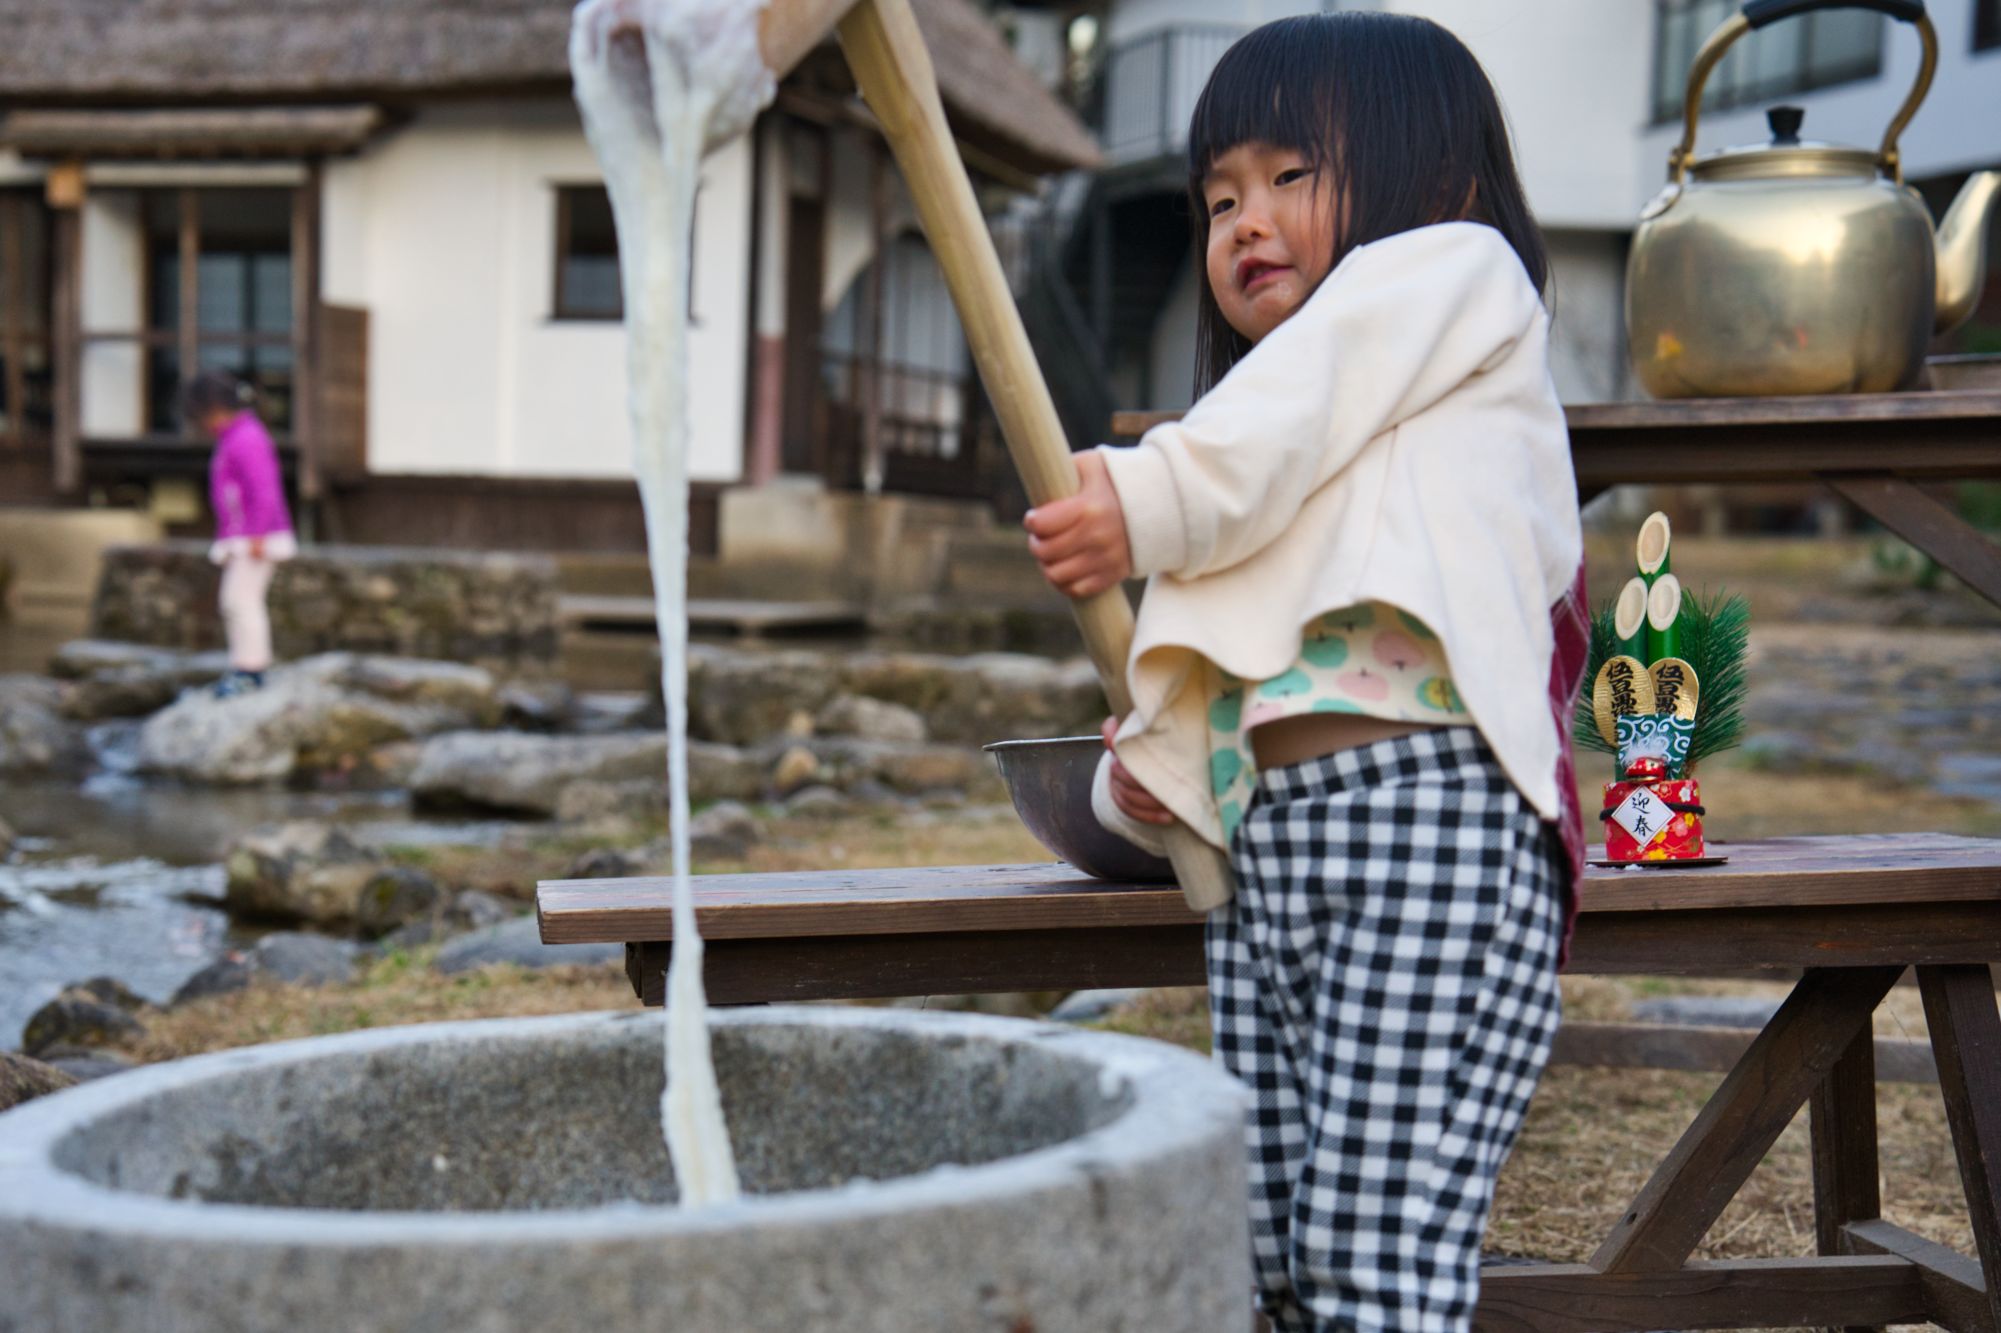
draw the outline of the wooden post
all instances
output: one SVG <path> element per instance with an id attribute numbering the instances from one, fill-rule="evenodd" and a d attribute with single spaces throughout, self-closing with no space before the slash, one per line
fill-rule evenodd
<path id="1" fill-rule="evenodd" d="M 1079 485 L 1077 470 L 944 113 L 931 63 L 908 0 L 863 0 L 841 21 L 839 36 L 850 67 L 895 154 L 962 321 L 975 360 L 1032 503 L 1040 504 L 1076 493 Z M 1121 588 L 1071 603 L 1112 710 L 1123 715 L 1132 707 L 1124 670 L 1134 628 L 1133 612 Z M 1223 854 L 1178 824 L 1166 830 L 1176 874 L 1191 905 L 1204 911 L 1228 900 L 1230 880 Z"/>
<path id="2" fill-rule="evenodd" d="M 1876 1104 L 1875 1043 L 1872 1028 L 1864 1026 L 1810 1098 L 1811 1156 L 1814 1188 L 1817 1250 L 1826 1257 L 1848 1252 L 1845 1228 L 1851 1223 L 1875 1221 L 1881 1215 Z M 1881 1333 L 1882 1325 L 1844 1324 L 1844 1333 Z"/>
<path id="3" fill-rule="evenodd" d="M 879 144 L 871 143 L 871 228 L 874 257 L 869 269 L 856 364 L 862 368 L 861 396 L 863 417 L 861 475 L 864 490 L 871 495 L 881 492 L 885 468 L 883 430 L 885 304 L 887 288 L 890 176 L 888 162 Z"/>
<path id="4" fill-rule="evenodd" d="M 52 482 L 60 494 L 74 495 L 82 485 L 80 434 L 81 404 L 81 268 L 82 252 L 81 216 L 85 198 L 85 183 L 81 162 L 65 162 L 49 170 L 46 198 L 53 211 L 51 244 L 55 268 L 52 339 L 54 422 L 52 437 Z"/>
<path id="5" fill-rule="evenodd" d="M 319 290 L 320 211 L 323 165 L 317 158 L 308 164 L 305 180 L 294 190 L 291 232 L 292 268 L 292 432 L 297 449 L 301 522 L 309 539 L 314 503 L 321 497 L 323 476 L 318 406 L 320 369 Z"/>
<path id="6" fill-rule="evenodd" d="M 6 274 L 6 291 L 0 294 L 4 307 L 4 329 L 0 329 L 0 355 L 5 359 L 7 418 L 7 445 L 18 450 L 25 446 L 27 437 L 25 418 L 26 376 L 24 357 L 26 338 L 22 320 L 28 292 L 23 268 L 25 259 L 24 231 L 28 222 L 25 200 L 14 197 L 0 198 L 0 267 Z"/>
<path id="7" fill-rule="evenodd" d="M 1941 1088 L 1966 1197 L 1983 1281 L 1987 1315 L 1993 1326 L 2001 1329 L 2001 1014 L 1997 1014 L 1994 976 L 1988 965 L 1920 966 L 1917 970 L 1928 1026 L 1938 1062 Z"/>
<path id="8" fill-rule="evenodd" d="M 200 200 L 195 189 L 183 187 L 178 193 L 178 268 L 177 385 L 184 385 L 200 372 L 199 339 L 199 302 Z M 182 434 L 190 436 L 197 435 L 200 423 L 183 421 Z"/>

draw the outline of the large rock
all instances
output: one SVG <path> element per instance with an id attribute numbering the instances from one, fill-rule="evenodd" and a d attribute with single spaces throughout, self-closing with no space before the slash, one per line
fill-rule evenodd
<path id="1" fill-rule="evenodd" d="M 55 1048 L 88 1049 L 111 1046 L 143 1034 L 144 1026 L 134 1015 L 144 1002 L 121 984 L 109 978 L 97 978 L 68 987 L 30 1016 L 23 1030 L 22 1048 L 29 1056 L 40 1056 Z"/>
<path id="2" fill-rule="evenodd" d="M 794 760 L 792 776 L 798 778 L 784 792 L 817 782 L 856 795 L 883 794 L 881 788 L 906 797 L 946 791 L 969 795 L 992 796 L 1001 792 L 993 765 L 981 751 L 966 746 L 937 744 L 898 744 L 843 737 L 815 737 L 786 748 L 785 757 Z M 804 760 L 813 761 L 809 772 Z"/>
<path id="3" fill-rule="evenodd" d="M 815 720 L 816 731 L 822 735 L 849 736 L 864 740 L 909 743 L 921 743 L 927 739 L 927 727 L 921 714 L 903 705 L 858 695 L 840 695 L 821 710 Z"/>
<path id="4" fill-rule="evenodd" d="M 356 906 L 356 922 L 362 934 L 371 938 L 385 935 L 413 921 L 426 920 L 443 912 L 449 903 L 449 894 L 435 879 L 418 868 L 402 865 L 391 865 L 380 868 L 362 887 Z"/>
<path id="5" fill-rule="evenodd" d="M 78 1082 L 76 1078 L 52 1066 L 27 1056 L 0 1051 L 0 1111 L 5 1111 L 35 1098 L 73 1086 Z"/>
<path id="6" fill-rule="evenodd" d="M 691 736 L 728 744 L 749 745 L 783 733 L 795 712 L 817 713 L 840 692 L 839 657 L 815 651 L 745 652 L 697 645 L 689 656 L 689 724 Z"/>
<path id="7" fill-rule="evenodd" d="M 250 918 L 303 921 L 332 926 L 350 924 L 361 914 L 363 895 L 389 867 L 380 857 L 360 847 L 338 828 L 307 821 L 256 830 L 240 839 L 225 855 L 226 884 L 224 905 L 234 914 Z"/>
<path id="8" fill-rule="evenodd" d="M 68 682 L 62 692 L 62 712 L 73 719 L 90 720 L 147 715 L 169 705 L 182 691 L 210 683 L 229 669 L 226 655 L 220 652 L 186 653 L 141 645 L 97 640 L 79 640 L 63 645 L 51 660 L 50 673 Z"/>
<path id="9" fill-rule="evenodd" d="M 28 675 L 0 675 L 0 774 L 25 774 L 76 769 L 84 764 L 86 752 L 77 730 L 60 714 L 62 687 L 52 680 Z"/>
<path id="10" fill-rule="evenodd" d="M 211 784 L 253 784 L 366 766 L 370 753 L 389 743 L 485 724 L 499 714 L 492 679 L 484 672 L 447 663 L 416 663 L 328 654 L 275 670 L 264 688 L 227 700 L 191 693 L 148 721 L 141 732 L 138 757 L 141 769 Z"/>
<path id="11" fill-rule="evenodd" d="M 923 716 L 931 739 L 976 744 L 1002 739 L 1038 739 L 1063 735 L 1095 733 L 1106 709 L 1094 669 L 1086 659 L 1059 661 L 1019 654 L 989 653 L 956 658 L 933 655 L 882 653 L 856 655 L 843 664 L 843 682 L 850 692 L 903 705 Z"/>
<path id="12" fill-rule="evenodd" d="M 572 787 L 613 788 L 624 801 L 644 801 L 652 790 L 665 808 L 667 745 L 665 735 L 652 732 L 629 732 L 598 736 L 549 736 L 504 732 L 500 733 L 454 733 L 430 738 L 411 778 L 412 793 L 423 804 L 448 807 L 474 807 L 549 816 L 565 809 L 564 793 Z M 756 761 L 730 746 L 693 742 L 689 746 L 689 781 L 695 802 L 756 797 L 763 778 Z M 567 814 L 581 816 L 573 807 Z"/>
<path id="13" fill-rule="evenodd" d="M 532 914 L 458 936 L 443 945 L 433 964 L 440 973 L 453 974 L 493 965 L 506 964 L 532 969 L 571 964 L 596 965 L 623 961 L 624 946 L 617 943 L 548 945 L 541 943 L 537 921 Z"/>
<path id="14" fill-rule="evenodd" d="M 987 653 L 961 657 L 911 653 L 848 653 L 801 650 L 771 653 L 703 646 L 690 652 L 690 734 L 737 745 L 756 744 L 787 733 L 789 724 L 800 712 L 815 720 L 820 731 L 880 740 L 933 740 L 981 744 L 992 740 L 1094 734 L 1106 710 L 1093 667 L 1084 659 L 1056 660 L 1012 653 Z M 870 704 L 893 704 L 900 712 L 871 711 Z"/>
<path id="15" fill-rule="evenodd" d="M 260 939 L 251 948 L 230 950 L 190 977 L 173 995 L 169 1007 L 177 1007 L 192 1001 L 245 989 L 255 980 L 308 987 L 342 984 L 353 978 L 361 951 L 349 942 L 302 932 L 275 932 Z"/>
<path id="16" fill-rule="evenodd" d="M 315 987 L 345 983 L 353 978 L 359 950 L 354 944 L 320 935 L 301 932 L 277 932 L 260 938 L 249 952 L 251 975 L 282 984 Z"/>

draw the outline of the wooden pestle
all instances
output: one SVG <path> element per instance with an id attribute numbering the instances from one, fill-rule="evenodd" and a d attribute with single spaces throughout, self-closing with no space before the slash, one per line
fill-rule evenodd
<path id="1" fill-rule="evenodd" d="M 821 10 L 847 9 L 837 30 L 847 61 L 901 168 L 921 222 L 965 328 L 972 354 L 1031 502 L 1038 505 L 1074 494 L 1080 488 L 1077 469 L 944 113 L 931 62 L 908 0 L 859 0 L 851 6 L 821 2 Z M 1071 603 L 1112 710 L 1123 716 L 1132 706 L 1124 672 L 1134 630 L 1134 616 L 1122 588 Z M 1231 880 L 1224 854 L 1179 823 L 1165 830 L 1171 862 L 1190 906 L 1204 912 L 1228 900 Z"/>

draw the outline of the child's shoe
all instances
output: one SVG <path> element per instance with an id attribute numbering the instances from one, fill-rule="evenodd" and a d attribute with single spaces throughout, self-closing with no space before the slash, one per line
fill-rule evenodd
<path id="1" fill-rule="evenodd" d="M 264 685 L 266 674 L 262 671 L 251 671 L 232 669 L 219 679 L 213 688 L 213 696 L 218 699 L 229 699 L 253 692 Z"/>

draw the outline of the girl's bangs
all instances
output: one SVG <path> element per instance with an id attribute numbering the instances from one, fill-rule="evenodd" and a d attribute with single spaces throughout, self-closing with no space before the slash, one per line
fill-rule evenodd
<path id="1" fill-rule="evenodd" d="M 1258 143 L 1299 153 L 1318 165 L 1328 165 L 1336 156 L 1329 136 L 1338 119 L 1325 78 L 1310 75 L 1316 52 L 1299 48 L 1319 43 L 1285 42 L 1259 29 L 1232 46 L 1219 63 L 1192 114 L 1187 145 L 1190 184 L 1198 187 L 1220 157 L 1243 144 Z"/>

